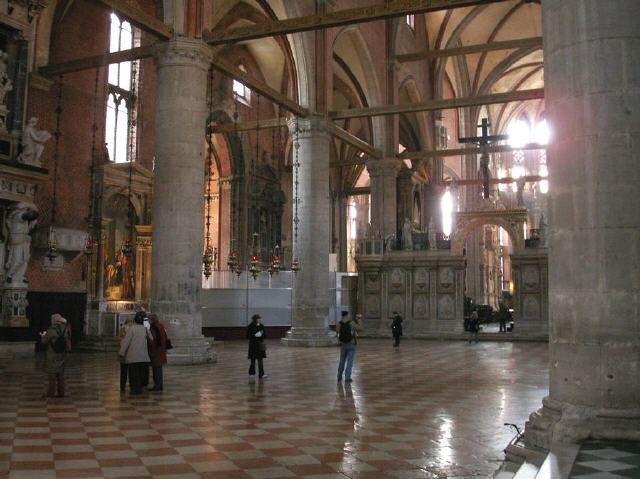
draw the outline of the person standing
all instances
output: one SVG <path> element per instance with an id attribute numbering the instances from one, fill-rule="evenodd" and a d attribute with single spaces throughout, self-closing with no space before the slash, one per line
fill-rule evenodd
<path id="1" fill-rule="evenodd" d="M 51 316 L 51 322 L 49 327 L 46 332 L 41 333 L 41 340 L 42 344 L 45 349 L 45 358 L 44 369 L 48 376 L 48 385 L 46 397 L 57 397 L 61 398 L 65 396 L 65 380 L 64 375 L 66 355 L 70 348 L 70 329 L 65 318 L 56 313 Z"/>
<path id="2" fill-rule="evenodd" d="M 337 380 L 341 382 L 344 371 L 345 382 L 352 382 L 351 375 L 354 357 L 355 356 L 357 341 L 357 331 L 361 331 L 361 315 L 357 314 L 354 321 L 350 320 L 348 311 L 342 311 L 340 320 L 337 325 L 338 338 L 340 343 L 340 356 L 337 376 Z"/>
<path id="3" fill-rule="evenodd" d="M 143 378 L 146 368 L 147 374 L 149 365 L 148 343 L 154 340 L 143 324 L 145 315 L 137 313 L 134 320 L 136 322 L 129 327 L 121 343 L 119 355 L 128 366 L 130 389 L 132 395 L 142 394 Z"/>
<path id="4" fill-rule="evenodd" d="M 402 322 L 403 320 L 401 316 L 398 312 L 393 312 L 393 321 L 391 326 L 392 334 L 394 338 L 394 347 L 399 347 L 400 343 L 400 338 L 403 334 L 402 327 Z"/>
<path id="5" fill-rule="evenodd" d="M 128 377 L 128 366 L 125 362 L 124 357 L 120 356 L 119 358 L 120 362 L 120 394 L 124 393 L 126 389 L 126 385 Z M 130 317 L 125 320 L 125 321 L 122 327 L 120 328 L 118 336 L 121 346 L 123 340 L 126 335 L 127 331 L 132 324 L 134 324 L 134 319 Z"/>
<path id="6" fill-rule="evenodd" d="M 149 391 L 163 391 L 163 365 L 167 363 L 167 334 L 164 325 L 160 322 L 157 314 L 153 313 L 149 315 L 149 320 L 151 324 L 150 331 L 153 337 L 153 342 L 150 347 L 151 354 L 150 355 L 154 385 Z"/>
<path id="7" fill-rule="evenodd" d="M 469 325 L 469 330 L 470 334 L 469 343 L 473 341 L 478 342 L 479 322 L 479 318 L 478 314 L 475 309 L 471 314 L 471 319 Z"/>
<path id="8" fill-rule="evenodd" d="M 506 334 L 506 324 L 508 313 L 508 311 L 504 303 L 500 303 L 498 314 L 499 318 L 499 331 L 500 333 L 505 332 Z"/>
<path id="9" fill-rule="evenodd" d="M 266 337 L 266 331 L 264 326 L 261 321 L 262 317 L 258 314 L 254 314 L 251 319 L 251 322 L 248 326 L 246 336 L 249 341 L 248 354 L 248 358 L 251 361 L 248 373 L 251 377 L 255 376 L 255 367 L 256 359 L 258 364 L 259 378 L 261 379 L 265 377 L 263 363 L 263 359 L 266 358 L 266 344 L 264 340 Z"/>

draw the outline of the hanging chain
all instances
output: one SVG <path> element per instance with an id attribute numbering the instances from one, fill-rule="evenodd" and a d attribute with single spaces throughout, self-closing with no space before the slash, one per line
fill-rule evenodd
<path id="1" fill-rule="evenodd" d="M 60 139 L 62 135 L 61 130 L 62 101 L 63 95 L 63 76 L 59 75 L 59 84 L 57 102 L 55 111 L 56 117 L 56 129 L 54 133 L 55 143 L 53 161 L 54 168 L 51 218 L 51 227 L 56 223 L 57 205 L 57 191 L 58 169 L 59 149 Z"/>
<path id="2" fill-rule="evenodd" d="M 295 171 L 294 176 L 294 216 L 293 220 L 294 224 L 294 245 L 297 245 L 299 222 L 299 217 L 298 213 L 299 205 L 299 169 L 300 165 L 299 158 L 299 151 L 300 145 L 299 136 L 300 134 L 298 118 L 296 116 L 294 135 L 294 162 L 293 166 Z"/>
<path id="3" fill-rule="evenodd" d="M 134 232 L 135 216 L 132 199 L 133 199 L 133 167 L 134 157 L 137 152 L 135 147 L 137 118 L 137 91 L 138 65 L 137 61 L 131 62 L 131 92 L 129 108 L 128 125 L 128 156 L 129 166 L 128 189 L 129 227 L 129 237 L 125 239 L 122 250 L 123 254 L 128 255 L 132 253 L 132 244 Z"/>
<path id="4" fill-rule="evenodd" d="M 97 165 L 97 145 L 96 147 L 98 124 L 97 126 L 98 110 L 98 102 L 99 104 L 98 93 L 99 77 L 100 69 L 96 67 L 94 85 L 94 106 L 92 128 L 92 141 L 91 154 L 90 177 L 89 200 L 89 211 L 87 219 L 88 227 L 88 233 L 85 242 L 85 253 L 91 254 L 93 247 L 96 223 L 97 211 L 96 190 L 95 186 Z"/>
<path id="5" fill-rule="evenodd" d="M 211 206 L 212 196 L 211 189 L 213 158 L 213 144 L 212 140 L 213 132 L 210 127 L 213 116 L 213 83 L 212 79 L 213 71 L 213 66 L 210 66 L 208 74 L 207 94 L 208 110 L 208 117 L 205 123 L 205 132 L 208 150 L 207 155 L 207 167 L 205 175 L 205 194 L 206 224 L 205 247 L 203 255 L 203 274 L 207 279 L 211 276 L 214 259 L 213 249 L 211 245 L 210 224 L 211 226 Z"/>

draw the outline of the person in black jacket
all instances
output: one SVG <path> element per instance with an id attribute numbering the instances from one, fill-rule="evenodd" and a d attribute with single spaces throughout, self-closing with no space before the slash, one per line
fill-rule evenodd
<path id="1" fill-rule="evenodd" d="M 264 372 L 263 359 L 266 358 L 266 344 L 264 341 L 266 334 L 265 328 L 261 321 L 261 315 L 255 314 L 247 328 L 247 339 L 249 340 L 248 357 L 251 361 L 250 367 L 248 372 L 250 376 L 255 376 L 255 363 L 257 359 L 258 364 L 259 378 L 262 378 L 266 376 Z"/>
<path id="2" fill-rule="evenodd" d="M 391 327 L 392 332 L 394 339 L 394 347 L 399 347 L 400 343 L 400 338 L 403 334 L 402 329 L 402 318 L 400 314 L 396 312 L 393 312 L 393 321 Z"/>

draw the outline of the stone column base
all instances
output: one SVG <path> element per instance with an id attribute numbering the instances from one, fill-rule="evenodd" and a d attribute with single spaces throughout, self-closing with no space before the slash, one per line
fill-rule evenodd
<path id="1" fill-rule="evenodd" d="M 168 364 L 175 365 L 190 365 L 216 362 L 217 358 L 208 340 L 203 337 L 196 337 L 194 338 L 181 338 L 171 339 L 173 347 L 167 354 L 167 358 Z"/>
<path id="2" fill-rule="evenodd" d="M 283 344 L 290 347 L 326 347 L 338 345 L 337 336 L 335 332 L 322 328 L 310 328 L 292 327 L 286 334 L 282 341 Z"/>
<path id="3" fill-rule="evenodd" d="M 580 406 L 562 402 L 546 397 L 543 401 L 543 407 L 532 413 L 525 425 L 525 445 L 530 448 L 550 450 L 552 441 L 564 443 L 578 443 L 588 439 L 625 440 L 640 441 L 640 408 L 632 409 L 609 409 Z"/>
<path id="4" fill-rule="evenodd" d="M 181 338 L 171 339 L 171 343 L 174 348 L 167 352 L 167 362 L 170 364 L 194 364 L 215 363 L 217 360 L 216 355 L 208 341 L 203 336 L 198 338 Z"/>

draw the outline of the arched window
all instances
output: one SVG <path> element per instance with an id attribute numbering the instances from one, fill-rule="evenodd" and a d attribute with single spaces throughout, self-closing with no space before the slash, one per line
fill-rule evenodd
<path id="1" fill-rule="evenodd" d="M 250 89 L 246 85 L 241 82 L 234 79 L 233 82 L 233 91 L 234 99 L 248 106 L 249 106 L 250 102 Z M 246 68 L 242 65 L 238 65 L 240 70 L 246 73 Z"/>
<path id="2" fill-rule="evenodd" d="M 110 159 L 116 163 L 127 162 L 129 153 L 128 148 L 129 141 L 132 141 L 135 149 L 135 127 L 129 131 L 130 117 L 135 116 L 136 108 L 132 85 L 132 70 L 140 65 L 128 61 L 109 65 L 108 78 L 108 91 L 105 136 Z M 110 33 L 110 53 L 131 49 L 139 43 L 139 38 L 130 23 L 122 20 L 115 14 L 111 14 L 110 19 L 111 24 Z M 134 135 L 131 139 L 130 135 Z"/>

